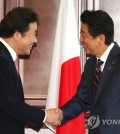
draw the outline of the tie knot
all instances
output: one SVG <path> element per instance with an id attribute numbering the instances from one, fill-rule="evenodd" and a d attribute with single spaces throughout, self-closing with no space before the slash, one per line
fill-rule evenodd
<path id="1" fill-rule="evenodd" d="M 104 62 L 102 60 L 98 59 L 98 64 L 96 65 L 101 66 Z"/>

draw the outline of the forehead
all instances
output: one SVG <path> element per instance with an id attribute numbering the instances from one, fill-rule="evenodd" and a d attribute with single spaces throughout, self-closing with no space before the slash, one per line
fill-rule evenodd
<path id="1" fill-rule="evenodd" d="M 37 23 L 35 21 L 34 23 L 30 23 L 29 26 L 29 30 L 27 31 L 36 31 L 37 29 Z"/>
<path id="2" fill-rule="evenodd" d="M 35 35 L 37 32 L 37 22 L 33 22 L 35 23 L 30 23 L 27 31 L 25 32 L 24 33 L 25 37 L 27 35 Z"/>

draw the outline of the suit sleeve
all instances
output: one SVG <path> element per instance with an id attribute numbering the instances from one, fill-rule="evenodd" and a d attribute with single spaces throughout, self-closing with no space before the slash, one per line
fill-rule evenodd
<path id="1" fill-rule="evenodd" d="M 35 107 L 29 105 L 24 102 L 23 90 L 20 82 L 15 73 L 14 69 L 12 65 L 7 59 L 1 58 L 0 59 L 0 108 L 3 112 L 5 114 L 16 120 L 20 120 L 19 121 L 24 123 L 28 123 L 37 128 L 41 127 L 43 121 L 45 116 L 45 112 L 42 110 Z"/>
<path id="2" fill-rule="evenodd" d="M 87 83 L 85 76 L 85 72 L 84 74 L 83 72 L 81 82 L 79 84 L 77 90 L 77 92 L 73 98 L 66 103 L 66 104 L 61 107 L 61 108 L 63 112 L 63 117 L 62 124 L 65 123 L 71 119 L 76 117 L 77 116 L 81 113 L 89 109 L 90 104 L 89 103 L 89 97 Z"/>

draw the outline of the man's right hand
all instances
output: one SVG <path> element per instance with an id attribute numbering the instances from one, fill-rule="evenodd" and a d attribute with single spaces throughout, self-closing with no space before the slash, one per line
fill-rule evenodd
<path id="1" fill-rule="evenodd" d="M 46 122 L 50 124 L 55 127 L 59 125 L 60 124 L 62 119 L 63 119 L 63 113 L 61 109 L 57 108 L 53 108 L 46 110 Z"/>

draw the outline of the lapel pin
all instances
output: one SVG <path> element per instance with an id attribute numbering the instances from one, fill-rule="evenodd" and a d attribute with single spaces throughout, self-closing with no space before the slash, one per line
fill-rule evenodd
<path id="1" fill-rule="evenodd" d="M 112 61 L 112 63 L 113 65 L 117 63 L 119 61 L 116 59 Z"/>
<path id="2" fill-rule="evenodd" d="M 118 59 L 114 59 L 112 62 L 112 65 L 108 67 L 108 70 L 111 70 L 113 64 L 114 66 L 118 61 Z"/>

